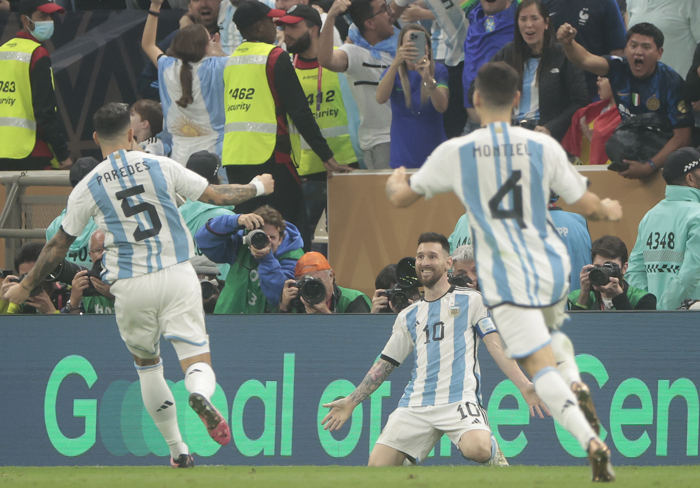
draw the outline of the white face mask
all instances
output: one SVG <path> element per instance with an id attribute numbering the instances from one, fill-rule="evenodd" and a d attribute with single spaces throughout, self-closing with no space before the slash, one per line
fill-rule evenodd
<path id="1" fill-rule="evenodd" d="M 37 22 L 33 21 L 34 29 L 31 34 L 39 41 L 44 41 L 50 39 L 54 32 L 54 21 L 41 21 Z"/>

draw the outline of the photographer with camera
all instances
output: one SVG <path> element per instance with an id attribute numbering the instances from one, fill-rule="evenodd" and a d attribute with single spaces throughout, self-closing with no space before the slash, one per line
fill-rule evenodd
<path id="1" fill-rule="evenodd" d="M 473 245 L 463 245 L 455 249 L 451 255 L 452 261 L 452 270 L 449 282 L 454 286 L 463 287 L 479 290 L 476 264 Z"/>
<path id="2" fill-rule="evenodd" d="M 580 275 L 581 289 L 568 294 L 569 310 L 656 310 L 656 297 L 645 291 L 631 286 L 623 279 L 628 266 L 628 252 L 626 246 L 622 240 L 615 236 L 606 235 L 593 242 L 591 250 L 591 259 L 593 263 L 583 266 Z"/>
<path id="3" fill-rule="evenodd" d="M 370 313 L 371 303 L 368 297 L 359 291 L 336 286 L 334 272 L 325 257 L 317 252 L 310 252 L 303 255 L 298 261 L 294 271 L 296 280 L 289 280 L 285 282 L 279 308 L 281 312 L 291 312 L 316 314 L 347 313 Z"/>
<path id="4" fill-rule="evenodd" d="M 297 261 L 303 254 L 303 241 L 297 228 L 291 223 L 284 221 L 280 212 L 265 204 L 250 214 L 236 214 L 219 216 L 211 219 L 195 235 L 196 244 L 201 252 L 215 263 L 227 263 L 231 266 L 214 311 L 217 314 L 264 313 L 270 312 L 278 305 L 285 281 L 292 278 Z"/>
<path id="5" fill-rule="evenodd" d="M 411 304 L 419 300 L 421 296 L 419 289 L 415 272 L 415 258 L 403 258 L 398 265 L 394 264 L 387 265 L 377 276 L 375 280 L 375 290 L 372 300 L 372 304 L 370 313 L 392 313 L 396 314 Z"/>
<path id="6" fill-rule="evenodd" d="M 104 245 L 105 237 L 104 232 L 98 229 L 91 234 L 89 241 L 89 256 L 93 265 L 91 270 L 84 269 L 77 272 L 72 279 L 70 299 L 61 311 L 62 313 L 79 314 L 85 313 L 90 314 L 114 314 L 114 302 L 115 298 L 110 292 L 110 285 L 102 282 L 99 276 L 102 269 L 101 264 L 102 257 L 105 250 Z"/>
<path id="7" fill-rule="evenodd" d="M 202 295 L 202 302 L 205 314 L 213 314 L 223 286 L 223 281 L 218 280 L 221 273 L 217 265 L 210 260 L 205 256 L 194 256 L 190 261 L 196 273 L 200 283 Z"/>

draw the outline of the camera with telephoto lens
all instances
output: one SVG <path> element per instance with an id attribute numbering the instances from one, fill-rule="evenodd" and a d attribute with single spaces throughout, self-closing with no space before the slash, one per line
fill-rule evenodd
<path id="1" fill-rule="evenodd" d="M 246 245 L 251 246 L 259 250 L 265 248 L 270 242 L 269 238 L 266 233 L 262 230 L 256 229 L 243 236 L 243 244 Z"/>
<path id="2" fill-rule="evenodd" d="M 52 282 L 57 282 L 70 285 L 72 282 L 76 274 L 84 270 L 88 271 L 87 278 L 94 277 L 100 280 L 101 278 L 101 273 L 103 270 L 101 260 L 96 261 L 91 269 L 85 267 L 64 259 L 45 279 L 45 281 Z M 88 287 L 83 292 L 83 296 L 88 297 L 101 295 L 94 287 L 91 281 L 88 278 Z"/>
<path id="3" fill-rule="evenodd" d="M 393 288 L 381 291 L 378 295 L 382 296 L 386 296 L 394 309 L 400 311 L 404 309 L 410 305 L 409 298 L 414 295 L 408 289 L 415 288 L 418 283 L 418 279 L 415 269 L 415 258 L 407 257 L 402 259 L 397 263 L 396 272 L 396 276 L 397 284 Z"/>
<path id="4" fill-rule="evenodd" d="M 595 265 L 595 267 L 589 271 L 589 279 L 591 284 L 595 286 L 603 286 L 609 283 L 612 277 L 622 280 L 622 274 L 620 266 L 616 263 L 609 261 L 601 265 Z"/>
<path id="5" fill-rule="evenodd" d="M 300 295 L 309 305 L 316 305 L 324 301 L 326 297 L 326 289 L 324 283 L 318 279 L 307 276 L 295 282 L 295 286 L 299 289 Z M 296 308 L 303 308 L 300 298 L 297 298 L 292 301 L 292 305 Z"/>
<path id="6" fill-rule="evenodd" d="M 449 278 L 449 283 L 454 286 L 459 287 L 465 288 L 469 285 L 473 284 L 473 282 L 469 276 L 465 275 L 454 275 Z"/>

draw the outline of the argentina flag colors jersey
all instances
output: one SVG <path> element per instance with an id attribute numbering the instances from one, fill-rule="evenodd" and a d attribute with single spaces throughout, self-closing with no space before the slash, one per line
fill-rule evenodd
<path id="1" fill-rule="evenodd" d="M 559 143 L 549 136 L 498 121 L 465 136 L 447 141 L 437 148 L 418 172 L 411 177 L 410 184 L 414 191 L 429 198 L 434 194 L 453 191 L 465 205 L 471 226 L 480 286 L 486 303 L 490 308 L 505 303 L 528 307 L 548 307 L 567 297 L 571 267 L 566 247 L 553 224 L 547 208 L 551 188 L 569 204 L 577 201 L 586 193 L 587 182 L 569 162 Z"/>
<path id="2" fill-rule="evenodd" d="M 176 193 L 193 201 L 200 197 L 208 185 L 206 180 L 169 158 L 150 155 L 139 151 L 127 151 L 121 150 L 111 154 L 80 182 L 69 195 L 66 215 L 62 223 L 63 231 L 72 236 L 78 236 L 92 216 L 99 229 L 105 233 L 103 264 L 104 272 L 102 280 L 108 283 L 151 273 L 190 259 L 194 251 L 191 237 L 184 221 L 178 212 L 175 197 Z"/>
<path id="3" fill-rule="evenodd" d="M 480 373 L 477 352 L 479 341 L 485 335 L 496 331 L 479 292 L 465 288 L 453 288 L 440 299 L 430 302 L 421 300 L 404 309 L 398 316 L 393 327 L 393 332 L 380 357 L 398 367 L 413 350 L 414 364 L 411 380 L 407 386 L 398 406 L 407 407 L 440 405 L 467 401 L 481 404 Z"/>

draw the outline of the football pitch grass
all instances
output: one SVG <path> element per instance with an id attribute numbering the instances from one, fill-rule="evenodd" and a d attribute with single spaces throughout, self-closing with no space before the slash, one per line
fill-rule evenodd
<path id="1" fill-rule="evenodd" d="M 590 482 L 590 470 L 586 467 L 545 467 L 517 466 L 506 468 L 490 468 L 478 466 L 446 466 L 389 468 L 296 466 L 292 467 L 204 466 L 189 470 L 178 470 L 166 467 L 0 467 L 0 486 L 17 487 L 80 488 L 84 487 L 117 488 L 142 487 L 156 488 L 195 487 L 225 487 L 325 488 L 358 487 L 405 488 L 439 487 L 528 488 L 569 488 L 601 486 Z M 700 486 L 700 466 L 662 466 L 658 467 L 616 467 L 617 480 L 610 488 L 644 488 L 648 487 L 695 488 Z"/>

